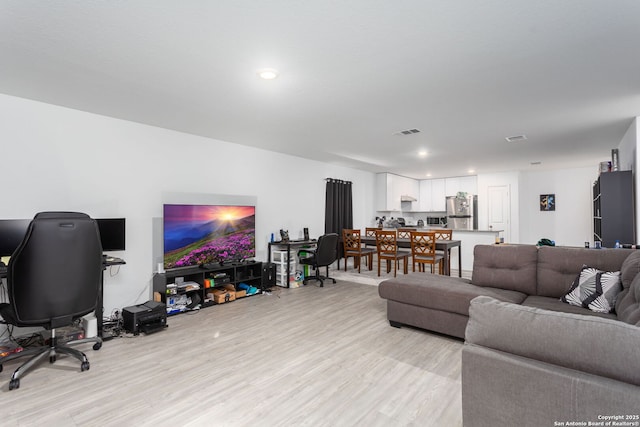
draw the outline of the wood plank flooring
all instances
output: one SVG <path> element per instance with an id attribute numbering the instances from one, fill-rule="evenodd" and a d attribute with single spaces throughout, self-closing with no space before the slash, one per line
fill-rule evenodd
<path id="1" fill-rule="evenodd" d="M 21 360 L 6 363 L 0 377 L 0 425 L 5 426 L 367 426 L 461 426 L 460 358 L 462 341 L 406 327 L 399 329 L 390 327 L 386 319 L 386 304 L 377 294 L 377 286 L 339 280 L 337 284 L 325 283 L 324 289 L 311 284 L 299 289 L 278 289 L 270 295 L 259 295 L 169 318 L 167 330 L 150 335 L 115 339 L 105 342 L 101 350 L 84 349 L 91 363 L 90 371 L 82 372 L 76 360 L 61 355 L 55 364 L 44 363 L 21 379 L 20 389 L 8 391 L 9 377 Z"/>

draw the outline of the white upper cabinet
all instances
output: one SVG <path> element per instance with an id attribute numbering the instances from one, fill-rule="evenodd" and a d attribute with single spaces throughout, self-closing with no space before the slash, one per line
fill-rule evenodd
<path id="1" fill-rule="evenodd" d="M 446 204 L 445 179 L 433 179 L 431 189 L 431 207 L 430 211 L 446 211 Z"/>
<path id="2" fill-rule="evenodd" d="M 419 182 L 413 179 L 387 173 L 379 173 L 376 177 L 376 211 L 416 210 L 418 203 L 418 199 L 420 195 L 419 186 Z M 412 202 L 400 202 L 404 198 L 411 198 L 417 200 Z"/>
<path id="3" fill-rule="evenodd" d="M 465 192 L 473 195 L 477 194 L 477 176 L 466 176 L 462 177 L 445 178 L 445 192 L 446 196 L 456 196 L 458 192 Z"/>
<path id="4" fill-rule="evenodd" d="M 427 212 L 444 211 L 446 210 L 445 205 L 445 179 L 432 179 L 428 180 L 420 180 L 420 187 L 419 210 Z"/>

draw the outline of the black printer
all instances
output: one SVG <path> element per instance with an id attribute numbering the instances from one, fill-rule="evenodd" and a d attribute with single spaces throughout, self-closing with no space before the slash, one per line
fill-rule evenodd
<path id="1" fill-rule="evenodd" d="M 141 332 L 148 334 L 161 330 L 167 327 L 166 320 L 166 307 L 164 303 L 152 301 L 145 302 L 147 303 L 126 307 L 122 310 L 123 324 L 125 330 L 137 335 Z"/>

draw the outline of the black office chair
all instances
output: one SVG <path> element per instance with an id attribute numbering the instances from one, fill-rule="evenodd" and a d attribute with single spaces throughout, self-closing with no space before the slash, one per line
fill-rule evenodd
<path id="1" fill-rule="evenodd" d="M 6 323 L 21 327 L 41 326 L 50 331 L 49 345 L 26 349 L 0 358 L 0 372 L 4 362 L 23 356 L 32 356 L 13 373 L 9 385 L 10 390 L 19 388 L 21 377 L 34 365 L 48 355 L 50 363 L 54 363 L 58 354 L 68 354 L 81 361 L 81 371 L 89 370 L 90 365 L 85 353 L 68 346 L 88 342 L 94 342 L 94 350 L 100 349 L 102 342 L 100 337 L 71 341 L 64 344 L 57 343 L 55 328 L 71 325 L 79 318 L 95 310 L 101 283 L 103 264 L 102 250 L 97 223 L 86 214 L 66 212 L 44 212 L 36 215 L 30 224 L 23 240 L 9 260 L 7 274 L 7 286 L 9 303 L 0 304 L 0 314 Z"/>
<path id="2" fill-rule="evenodd" d="M 319 236 L 316 249 L 305 249 L 298 252 L 299 260 L 300 264 L 312 266 L 315 270 L 315 276 L 304 277 L 303 282 L 306 286 L 308 280 L 318 280 L 322 288 L 325 280 L 329 279 L 336 283 L 335 279 L 329 277 L 329 265 L 336 261 L 338 254 L 338 234 L 334 233 Z M 320 275 L 320 267 L 326 267 L 326 276 Z M 300 257 L 301 253 L 305 253 L 310 256 L 305 257 Z"/>

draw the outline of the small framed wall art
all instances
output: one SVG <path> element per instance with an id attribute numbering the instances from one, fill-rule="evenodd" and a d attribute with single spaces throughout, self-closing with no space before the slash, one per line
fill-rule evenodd
<path id="1" fill-rule="evenodd" d="M 540 210 L 543 211 L 555 211 L 556 203 L 556 199 L 555 194 L 543 194 L 545 195 L 540 195 Z"/>

